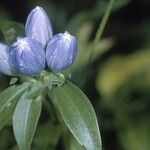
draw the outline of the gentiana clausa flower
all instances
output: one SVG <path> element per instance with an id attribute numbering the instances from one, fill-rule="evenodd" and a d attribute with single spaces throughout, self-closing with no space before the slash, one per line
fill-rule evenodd
<path id="1" fill-rule="evenodd" d="M 52 37 L 48 44 L 46 51 L 46 58 L 48 67 L 52 69 L 53 70 L 60 70 L 68 68 L 73 62 L 76 56 L 77 50 L 77 42 L 74 36 L 71 35 L 67 32 L 63 33 L 56 34 L 56 35 Z"/>
<path id="2" fill-rule="evenodd" d="M 42 7 L 36 6 L 30 13 L 27 19 L 25 31 L 26 33 L 26 37 L 18 37 L 16 42 L 15 42 L 9 47 L 4 44 L 0 44 L 0 72 L 1 72 L 8 75 L 17 75 L 21 74 L 25 75 L 32 76 L 39 74 L 44 69 L 46 64 L 51 70 L 55 71 L 59 71 L 68 68 L 73 62 L 76 56 L 77 50 L 77 43 L 76 38 L 66 31 L 67 32 L 57 34 L 53 36 L 53 33 L 51 23 L 46 13 Z"/>
<path id="3" fill-rule="evenodd" d="M 34 75 L 40 73 L 45 67 L 45 53 L 43 48 L 41 44 L 37 41 L 33 39 L 27 37 L 25 38 L 17 38 L 17 41 L 13 43 L 9 50 L 10 56 L 12 60 L 13 65 L 15 66 L 17 71 L 23 74 L 28 75 Z"/>
<path id="4" fill-rule="evenodd" d="M 38 6 L 36 7 L 34 7 L 36 8 L 32 10 L 28 16 L 25 29 L 26 35 L 27 36 L 34 39 L 38 41 L 42 44 L 43 48 L 45 48 L 47 44 L 47 43 L 53 35 L 53 33 L 51 23 L 46 13 L 43 8 L 42 8 Z"/>

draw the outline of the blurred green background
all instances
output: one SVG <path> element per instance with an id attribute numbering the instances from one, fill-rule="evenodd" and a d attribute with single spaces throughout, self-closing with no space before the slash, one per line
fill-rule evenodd
<path id="1" fill-rule="evenodd" d="M 0 42 L 4 42 L 8 44 L 12 43 L 18 35 L 24 35 L 24 25 L 29 12 L 37 5 L 42 6 L 48 14 L 52 22 L 54 33 L 63 32 L 66 30 L 75 35 L 78 41 L 78 54 L 75 62 L 69 70 L 71 72 L 73 82 L 79 86 L 86 94 L 89 98 L 96 112 L 98 118 L 103 144 L 103 150 L 150 150 L 150 65 L 150 10 L 150 0 L 116 0 L 110 17 L 107 23 L 103 36 L 93 51 L 92 46 L 92 42 L 94 38 L 109 1 L 110 0 L 26 0 L 23 1 L 19 0 L 0 0 Z M 41 117 L 33 144 L 33 149 L 37 150 L 39 149 L 46 150 L 61 149 L 76 150 L 74 138 L 65 137 L 66 141 L 62 142 L 62 132 L 59 125 L 55 125 L 48 121 L 46 107 Z M 11 126 L 8 124 L 0 133 L 0 150 L 15 150 L 16 148 Z M 9 84 L 10 78 L 1 74 L 0 75 L 0 91 L 3 91 Z M 93 62 L 90 61 L 91 55 L 93 56 Z"/>

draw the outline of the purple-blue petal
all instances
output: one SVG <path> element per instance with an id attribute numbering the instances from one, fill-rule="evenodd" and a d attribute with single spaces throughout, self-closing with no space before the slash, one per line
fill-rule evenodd
<path id="1" fill-rule="evenodd" d="M 17 73 L 14 66 L 13 67 L 13 63 L 12 65 L 11 62 L 9 52 L 9 47 L 7 45 L 0 43 L 0 72 L 5 74 L 8 75 L 13 76 L 17 74 Z"/>
<path id="2" fill-rule="evenodd" d="M 38 74 L 45 68 L 45 53 L 41 44 L 37 41 L 33 39 L 27 37 L 25 38 L 17 38 L 17 41 L 11 46 L 9 50 L 11 58 L 13 64 L 16 68 L 17 71 L 23 74 L 31 76 Z"/>
<path id="3" fill-rule="evenodd" d="M 52 26 L 47 14 L 46 13 L 44 9 L 38 6 L 36 6 L 36 8 L 32 10 L 28 16 L 26 24 L 25 33 L 26 31 L 26 36 L 27 36 L 34 39 L 38 41 L 42 44 L 43 48 L 45 48 L 47 44 L 47 43 L 53 35 Z"/>
<path id="4" fill-rule="evenodd" d="M 71 35 L 67 32 L 63 33 L 61 33 L 57 34 L 51 38 L 51 39 L 48 44 L 46 51 L 46 59 L 48 67 L 52 69 L 53 70 L 62 70 L 68 68 L 73 62 L 76 56 L 77 50 L 77 42 L 74 36 Z"/>

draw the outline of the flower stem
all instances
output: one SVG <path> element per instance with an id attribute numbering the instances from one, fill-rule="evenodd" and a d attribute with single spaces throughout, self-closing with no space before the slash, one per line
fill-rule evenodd
<path id="1" fill-rule="evenodd" d="M 110 0 L 105 12 L 105 13 L 100 24 L 97 32 L 95 38 L 93 42 L 92 48 L 93 52 L 91 55 L 90 63 L 91 61 L 91 64 L 93 60 L 93 56 L 96 45 L 100 42 L 99 41 L 101 38 L 105 27 L 108 19 L 110 15 L 113 5 L 115 1 L 116 0 Z"/>

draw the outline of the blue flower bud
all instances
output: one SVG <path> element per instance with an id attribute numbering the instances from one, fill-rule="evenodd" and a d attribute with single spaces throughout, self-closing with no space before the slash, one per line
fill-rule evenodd
<path id="1" fill-rule="evenodd" d="M 45 54 L 44 49 L 43 49 L 41 44 L 37 41 L 33 39 L 27 37 L 25 38 L 20 38 L 22 37 L 16 39 L 18 40 L 11 46 L 9 50 L 13 65 L 15 66 L 17 71 L 23 74 L 31 76 L 35 75 L 39 73 L 44 69 L 45 65 Z"/>
<path id="2" fill-rule="evenodd" d="M 7 45 L 0 43 L 0 72 L 5 74 L 8 75 L 12 75 L 10 76 L 16 75 L 16 70 L 13 68 L 15 68 L 11 63 L 9 52 L 9 47 Z"/>
<path id="3" fill-rule="evenodd" d="M 46 51 L 46 58 L 48 67 L 52 69 L 53 70 L 62 70 L 68 68 L 73 62 L 76 56 L 77 50 L 77 42 L 74 36 L 71 35 L 67 32 L 63 33 L 61 33 L 57 34 L 51 38 L 51 39 L 48 44 Z"/>
<path id="4" fill-rule="evenodd" d="M 36 8 L 31 11 L 27 19 L 26 26 L 26 36 L 27 36 L 34 39 L 38 41 L 42 44 L 42 45 L 44 49 L 47 44 L 47 43 L 49 40 L 53 35 L 52 27 L 49 19 L 46 13 L 43 8 L 37 6 Z"/>

